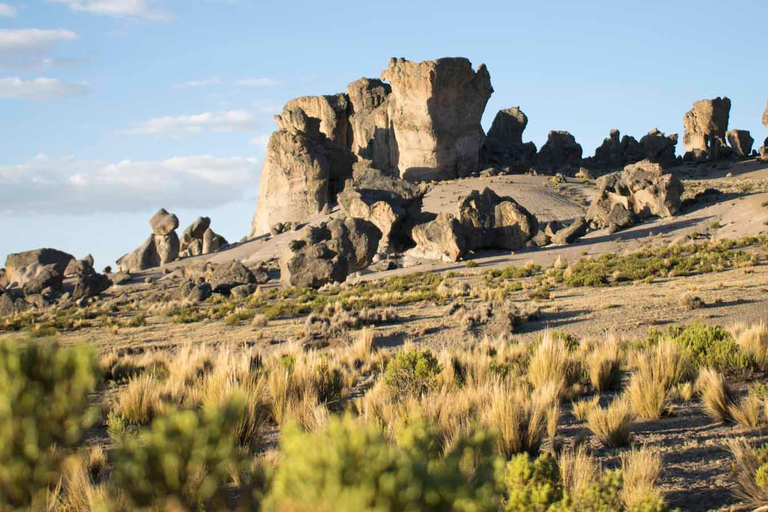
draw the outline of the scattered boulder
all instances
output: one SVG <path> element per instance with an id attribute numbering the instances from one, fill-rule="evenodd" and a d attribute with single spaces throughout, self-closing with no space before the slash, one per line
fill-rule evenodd
<path id="1" fill-rule="evenodd" d="M 348 180 L 344 190 L 338 197 L 338 201 L 344 214 L 349 217 L 362 219 L 373 223 L 381 233 L 378 253 L 385 254 L 393 250 L 400 250 L 411 243 L 405 226 L 420 213 L 422 201 L 426 189 L 388 175 L 379 170 L 368 167 L 356 165 L 353 179 Z"/>
<path id="2" fill-rule="evenodd" d="M 449 213 L 442 212 L 433 220 L 417 225 L 413 228 L 411 236 L 416 245 L 412 252 L 415 256 L 427 259 L 441 260 L 447 262 L 455 262 L 462 258 L 467 252 L 466 241 L 461 224 L 455 216 Z"/>
<path id="3" fill-rule="evenodd" d="M 64 272 L 64 276 L 73 276 L 86 271 L 93 269 L 94 261 L 93 257 L 90 254 L 81 260 L 73 259 L 69 262 Z"/>
<path id="4" fill-rule="evenodd" d="M 459 201 L 457 218 L 460 224 L 466 240 L 466 250 L 475 250 L 483 248 L 494 248 L 510 250 L 518 250 L 538 232 L 538 220 L 511 197 L 500 197 L 491 189 L 486 187 L 482 192 L 472 191 Z"/>
<path id="5" fill-rule="evenodd" d="M 31 279 L 23 285 L 23 291 L 26 296 L 43 293 L 44 290 L 49 289 L 53 291 L 60 291 L 62 287 L 64 276 L 62 272 L 58 271 L 55 264 L 51 264 L 44 267 Z"/>
<path id="6" fill-rule="evenodd" d="M 569 169 L 578 169 L 580 165 L 583 151 L 581 146 L 576 141 L 573 135 L 566 131 L 550 131 L 548 135 L 548 140 L 541 148 L 536 158 L 536 170 L 548 174 L 553 174 L 557 172 L 563 172 Z"/>
<path id="7" fill-rule="evenodd" d="M 201 253 L 205 255 L 217 252 L 222 248 L 228 245 L 227 240 L 222 236 L 217 234 L 210 228 L 208 228 L 203 235 Z"/>
<path id="8" fill-rule="evenodd" d="M 212 288 L 213 292 L 218 293 L 228 294 L 234 287 L 247 284 L 256 283 L 256 278 L 252 272 L 244 265 L 240 261 L 235 260 L 221 264 L 215 267 L 209 280 L 208 281 Z"/>
<path id="9" fill-rule="evenodd" d="M 653 163 L 657 163 L 666 168 L 676 164 L 676 148 L 678 141 L 678 134 L 673 134 L 668 136 L 656 128 L 654 128 L 645 136 L 641 138 L 640 143 L 642 151 L 643 159 L 648 160 Z"/>
<path id="10" fill-rule="evenodd" d="M 537 148 L 533 142 L 523 143 L 522 136 L 528 122 L 528 118 L 518 106 L 498 111 L 489 131 L 486 136 L 482 150 L 482 159 L 484 164 L 513 167 L 515 171 L 525 171 L 532 165 L 535 159 Z"/>
<path id="11" fill-rule="evenodd" d="M 555 245 L 565 245 L 573 243 L 585 235 L 588 230 L 588 223 L 584 217 L 577 218 L 568 226 L 553 232 L 550 238 L 551 242 Z"/>
<path id="12" fill-rule="evenodd" d="M 111 279 L 114 285 L 122 285 L 130 283 L 132 279 L 132 277 L 129 273 L 125 272 L 121 272 L 114 274 Z"/>
<path id="13" fill-rule="evenodd" d="M 608 227 L 613 229 L 629 227 L 638 221 L 653 216 L 665 218 L 676 215 L 680 208 L 683 185 L 677 178 L 670 174 L 663 174 L 661 165 L 646 161 L 628 166 L 622 171 L 606 175 L 598 179 L 596 198 L 588 210 L 587 219 L 598 227 Z"/>
<path id="14" fill-rule="evenodd" d="M 257 285 L 254 283 L 245 284 L 236 286 L 230 290 L 230 294 L 235 297 L 242 298 L 246 298 L 254 293 Z"/>
<path id="15" fill-rule="evenodd" d="M 45 248 L 11 254 L 7 256 L 5 266 L 5 280 L 9 285 L 14 283 L 21 288 L 28 282 L 44 270 L 48 265 L 54 265 L 56 272 L 63 275 L 68 265 L 74 258 L 72 255 L 55 249 Z"/>
<path id="16" fill-rule="evenodd" d="M 718 160 L 725 156 L 729 153 L 725 140 L 728 126 L 731 101 L 726 97 L 708 100 L 695 101 L 692 109 L 685 114 L 684 119 L 685 132 L 683 140 L 687 158 L 699 161 Z"/>
<path id="17" fill-rule="evenodd" d="M 482 63 L 475 72 L 470 61 L 465 58 L 444 58 L 432 61 L 412 62 L 402 58 L 393 59 L 380 77 L 391 84 L 391 93 L 388 97 L 388 117 L 392 131 L 391 138 L 396 141 L 396 148 L 392 149 L 392 165 L 397 168 L 401 177 L 410 180 L 454 179 L 468 176 L 478 171 L 480 152 L 484 137 L 481 120 L 487 102 L 493 91 L 488 70 Z"/>
<path id="18" fill-rule="evenodd" d="M 211 285 L 208 283 L 203 283 L 193 287 L 187 295 L 186 300 L 193 302 L 203 302 L 209 298 L 210 298 L 213 292 Z"/>
<path id="19" fill-rule="evenodd" d="M 154 235 L 161 236 L 169 235 L 173 231 L 178 228 L 179 224 L 178 218 L 174 215 L 161 208 L 149 221 L 151 227 Z"/>
<path id="20" fill-rule="evenodd" d="M 85 298 L 93 297 L 101 294 L 112 286 L 112 281 L 105 275 L 93 271 L 81 273 L 75 282 L 74 290 L 72 293 L 72 299 L 76 301 Z"/>
<path id="21" fill-rule="evenodd" d="M 391 86 L 378 79 L 362 78 L 348 85 L 347 92 L 350 103 L 349 117 L 350 131 L 350 147 L 352 152 L 360 158 L 371 161 L 371 166 L 382 171 L 387 174 L 396 174 L 391 157 L 391 146 L 395 144 L 391 139 L 388 108 Z"/>
<path id="22" fill-rule="evenodd" d="M 360 219 L 346 218 L 327 221 L 317 226 L 306 227 L 297 239 L 292 241 L 280 259 L 281 279 L 284 283 L 293 286 L 318 288 L 331 282 L 343 282 L 349 274 L 363 269 L 370 265 L 375 254 L 381 236 L 380 232 L 373 223 Z"/>
<path id="23" fill-rule="evenodd" d="M 734 129 L 727 132 L 726 137 L 729 144 L 732 149 L 734 155 L 741 158 L 747 157 L 751 155 L 754 141 L 749 131 L 745 130 L 738 130 Z"/>

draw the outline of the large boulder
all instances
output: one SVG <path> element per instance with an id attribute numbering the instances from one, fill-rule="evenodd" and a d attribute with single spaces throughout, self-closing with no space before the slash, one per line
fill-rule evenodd
<path id="1" fill-rule="evenodd" d="M 466 247 L 469 251 L 485 248 L 493 248 L 511 250 L 519 250 L 538 232 L 538 220 L 511 197 L 500 197 L 491 188 L 485 188 L 482 192 L 472 191 L 459 201 L 457 218 L 466 238 Z"/>
<path id="2" fill-rule="evenodd" d="M 746 157 L 751 155 L 754 141 L 749 131 L 745 130 L 738 130 L 734 129 L 727 132 L 726 137 L 734 155 L 738 157 Z"/>
<path id="3" fill-rule="evenodd" d="M 676 215 L 680 208 L 683 185 L 677 178 L 670 174 L 664 174 L 661 165 L 646 161 L 627 166 L 623 171 L 609 174 L 600 178 L 597 183 L 597 194 L 587 213 L 587 219 L 599 227 L 609 227 L 613 229 L 629 227 L 638 221 L 653 216 L 664 218 Z"/>
<path id="4" fill-rule="evenodd" d="M 640 143 L 642 154 L 642 159 L 648 160 L 653 163 L 657 163 L 665 168 L 676 164 L 676 148 L 678 141 L 678 134 L 667 135 L 656 128 L 654 128 L 645 136 L 641 138 Z"/>
<path id="5" fill-rule="evenodd" d="M 444 58 L 433 61 L 413 62 L 401 58 L 393 59 L 380 77 L 391 84 L 392 91 L 388 103 L 388 113 L 393 139 L 397 143 L 392 153 L 393 159 L 392 163 L 399 171 L 401 177 L 412 180 L 453 179 L 468 176 L 479 170 L 479 156 L 484 137 L 481 120 L 487 102 L 493 92 L 487 67 L 481 64 L 475 72 L 467 58 Z"/>
<path id="6" fill-rule="evenodd" d="M 357 166 L 354 179 L 348 180 L 345 189 L 338 197 L 338 201 L 344 214 L 349 217 L 362 219 L 372 223 L 380 230 L 379 253 L 387 253 L 391 250 L 399 250 L 410 244 L 407 226 L 421 211 L 422 200 L 426 190 L 398 178 L 389 176 L 376 169 Z"/>
<path id="7" fill-rule="evenodd" d="M 482 150 L 483 164 L 488 165 L 497 165 L 513 167 L 517 170 L 524 170 L 531 166 L 535 158 L 536 152 L 536 146 L 531 142 L 523 143 L 522 136 L 528 122 L 528 118 L 518 106 L 498 111 L 489 131 L 486 136 Z"/>
<path id="8" fill-rule="evenodd" d="M 180 240 L 180 256 L 183 257 L 195 256 L 201 254 L 202 248 L 203 237 L 206 231 L 210 226 L 212 220 L 208 217 L 199 217 L 185 229 Z"/>
<path id="9" fill-rule="evenodd" d="M 233 260 L 216 266 L 208 282 L 211 286 L 213 292 L 228 294 L 230 290 L 238 286 L 247 284 L 256 283 L 256 277 L 248 268 L 239 261 Z"/>
<path id="10" fill-rule="evenodd" d="M 11 254 L 7 256 L 5 266 L 5 281 L 9 284 L 15 284 L 20 287 L 24 285 L 44 270 L 48 265 L 53 265 L 57 273 L 63 275 L 68 265 L 74 258 L 72 255 L 55 249 L 45 248 Z"/>
<path id="11" fill-rule="evenodd" d="M 64 276 L 72 276 L 93 269 L 94 263 L 93 256 L 89 254 L 84 258 L 80 260 L 72 259 L 68 264 L 64 272 Z"/>
<path id="12" fill-rule="evenodd" d="M 58 271 L 55 264 L 51 264 L 44 267 L 31 279 L 23 285 L 23 293 L 28 296 L 41 293 L 48 288 L 49 288 L 55 291 L 60 291 L 62 287 L 64 276 L 62 272 Z"/>
<path id="13" fill-rule="evenodd" d="M 618 129 L 612 129 L 609 134 L 609 138 L 604 139 L 603 143 L 597 148 L 593 157 L 586 159 L 585 164 L 594 169 L 618 169 L 622 168 L 629 163 L 633 163 L 643 159 L 642 148 L 640 144 L 634 137 L 625 135 L 622 137 Z"/>
<path id="14" fill-rule="evenodd" d="M 580 167 L 583 152 L 582 147 L 576 141 L 573 135 L 566 131 L 550 131 L 548 135 L 547 141 L 540 150 L 536 158 L 536 169 L 541 172 L 549 174 L 565 171 L 569 169 L 576 170 Z"/>
<path id="15" fill-rule="evenodd" d="M 211 254 L 217 252 L 228 244 L 227 240 L 222 236 L 216 233 L 209 227 L 203 234 L 201 250 L 201 254 Z"/>
<path id="16" fill-rule="evenodd" d="M 370 265 L 377 249 L 381 234 L 374 224 L 361 219 L 335 219 L 305 228 L 299 238 L 292 241 L 280 259 L 281 279 L 286 285 L 317 288 L 329 283 L 345 281 L 349 274 L 363 269 Z"/>
<path id="17" fill-rule="evenodd" d="M 708 100 L 695 101 L 692 109 L 685 114 L 684 119 L 685 131 L 683 141 L 686 153 L 691 158 L 698 160 L 717 160 L 728 153 L 725 141 L 728 126 L 731 101 L 726 97 Z"/>
<path id="18" fill-rule="evenodd" d="M 93 271 L 81 273 L 76 280 L 74 290 L 72 293 L 72 299 L 77 300 L 96 296 L 102 293 L 111 287 L 113 283 L 106 275 Z"/>
<path id="19" fill-rule="evenodd" d="M 449 213 L 442 212 L 433 220 L 416 225 L 413 229 L 411 236 L 416 245 L 411 254 L 420 258 L 439 260 L 447 262 L 455 262 L 462 258 L 467 252 L 466 239 L 461 224 L 455 216 Z"/>
<path id="20" fill-rule="evenodd" d="M 179 254 L 179 241 L 175 231 L 171 231 L 169 235 L 152 235 L 141 245 L 133 251 L 123 256 L 116 262 L 120 272 L 135 272 L 164 265 L 177 259 Z"/>
<path id="21" fill-rule="evenodd" d="M 161 208 L 149 221 L 151 227 L 154 235 L 163 236 L 168 235 L 179 227 L 179 221 L 176 215 L 172 214 Z"/>
<path id="22" fill-rule="evenodd" d="M 350 102 L 349 111 L 350 138 L 349 142 L 352 152 L 360 158 L 371 161 L 372 167 L 379 169 L 389 174 L 397 174 L 393 167 L 391 155 L 391 139 L 388 106 L 391 87 L 387 84 L 378 79 L 362 78 L 349 84 L 347 88 L 347 94 Z"/>

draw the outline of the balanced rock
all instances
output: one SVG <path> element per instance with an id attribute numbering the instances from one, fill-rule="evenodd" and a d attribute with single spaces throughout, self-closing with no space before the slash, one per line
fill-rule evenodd
<path id="1" fill-rule="evenodd" d="M 719 97 L 711 100 L 702 100 L 694 102 L 692 109 L 685 114 L 684 119 L 685 131 L 683 140 L 685 147 L 686 154 L 697 160 L 717 160 L 728 153 L 725 139 L 728 126 L 731 101 L 726 97 Z"/>
<path id="2" fill-rule="evenodd" d="M 390 250 L 398 250 L 411 243 L 405 226 L 420 213 L 422 200 L 426 190 L 394 177 L 389 176 L 376 169 L 356 166 L 354 179 L 347 181 L 346 188 L 338 197 L 338 201 L 344 214 L 349 217 L 362 219 L 373 223 L 381 233 L 379 244 L 379 253 L 387 254 Z"/>
<path id="3" fill-rule="evenodd" d="M 178 256 L 179 252 L 179 240 L 174 230 L 169 235 L 151 235 L 141 246 L 117 260 L 117 264 L 120 272 L 134 272 L 156 267 L 160 266 L 175 260 Z"/>
<path id="4" fill-rule="evenodd" d="M 381 234 L 374 224 L 360 219 L 346 218 L 327 221 L 317 226 L 306 227 L 297 239 L 292 241 L 280 259 L 281 280 L 286 284 L 293 286 L 318 288 L 331 282 L 343 282 L 349 274 L 363 269 L 370 265 L 377 249 Z"/>
<path id="5" fill-rule="evenodd" d="M 486 188 L 481 192 L 473 191 L 459 201 L 457 218 L 466 237 L 466 247 L 469 251 L 484 248 L 493 248 L 511 250 L 518 250 L 538 232 L 538 223 L 536 218 L 510 197 L 500 197 L 491 188 Z"/>
<path id="6" fill-rule="evenodd" d="M 643 159 L 648 160 L 653 163 L 657 163 L 666 168 L 676 164 L 676 148 L 678 141 L 678 134 L 673 134 L 668 136 L 656 128 L 654 128 L 645 136 L 641 138 L 640 143 L 642 151 Z"/>
<path id="7" fill-rule="evenodd" d="M 536 153 L 536 146 L 531 142 L 523 143 L 522 136 L 528 122 L 528 118 L 519 107 L 511 107 L 497 113 L 490 129 L 486 136 L 482 150 L 483 163 L 487 165 L 500 165 L 513 167 L 520 171 L 525 170 L 533 163 Z"/>
<path id="8" fill-rule="evenodd" d="M 738 130 L 734 129 L 727 132 L 726 137 L 734 155 L 738 157 L 747 157 L 751 155 L 754 141 L 749 131 L 745 130 Z"/>
<path id="9" fill-rule="evenodd" d="M 566 131 L 550 131 L 548 135 L 547 141 L 540 150 L 536 158 L 536 169 L 544 173 L 551 174 L 569 169 L 577 170 L 581 162 L 583 151 L 581 146 L 576 141 L 573 135 Z"/>
<path id="10" fill-rule="evenodd" d="M 5 280 L 9 285 L 14 283 L 18 286 L 22 286 L 35 277 L 49 265 L 54 265 L 56 272 L 63 275 L 68 265 L 74 258 L 72 255 L 55 249 L 45 248 L 11 254 L 7 256 L 5 266 Z"/>
<path id="11" fill-rule="evenodd" d="M 92 270 L 94 265 L 94 261 L 93 257 L 89 254 L 84 258 L 80 260 L 72 259 L 68 264 L 64 272 L 64 276 L 73 276 L 86 271 Z"/>
<path id="12" fill-rule="evenodd" d="M 481 120 L 487 102 L 493 92 L 487 68 L 482 63 L 475 72 L 467 58 L 444 58 L 433 61 L 413 62 L 400 58 L 390 59 L 388 69 L 382 72 L 381 78 L 390 82 L 392 91 L 389 96 L 388 109 L 389 121 L 393 131 L 391 139 L 396 140 L 392 163 L 399 171 L 400 177 L 412 180 L 453 179 L 469 176 L 479 170 L 479 156 L 484 137 Z"/>
<path id="13" fill-rule="evenodd" d="M 654 216 L 663 218 L 676 215 L 680 208 L 683 185 L 677 178 L 670 174 L 664 174 L 661 165 L 646 161 L 627 166 L 624 170 L 601 177 L 597 182 L 597 194 L 587 213 L 587 220 L 592 222 L 598 227 L 626 228 L 641 220 Z"/>
<path id="14" fill-rule="evenodd" d="M 391 139 L 388 106 L 391 87 L 387 84 L 378 79 L 362 78 L 348 85 L 347 92 L 350 103 L 350 147 L 353 153 L 362 159 L 370 160 L 373 167 L 389 174 L 396 173 L 392 163 L 391 152 Z"/>
<path id="15" fill-rule="evenodd" d="M 466 240 L 461 224 L 455 216 L 446 212 L 441 212 L 435 219 L 415 226 L 412 231 L 411 236 L 416 245 L 412 251 L 413 255 L 421 258 L 439 260 L 447 262 L 455 262 L 462 258 L 467 252 Z"/>
<path id="16" fill-rule="evenodd" d="M 178 218 L 174 215 L 161 208 L 149 221 L 151 227 L 154 235 L 164 236 L 169 234 L 179 227 L 179 223 Z"/>

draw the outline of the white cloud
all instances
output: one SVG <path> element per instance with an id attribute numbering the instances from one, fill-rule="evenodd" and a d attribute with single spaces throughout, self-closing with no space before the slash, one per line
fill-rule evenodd
<path id="1" fill-rule="evenodd" d="M 283 109 L 283 105 L 272 100 L 257 100 L 252 103 L 253 107 L 259 111 L 266 114 L 272 114 L 272 115 L 281 113 Z"/>
<path id="2" fill-rule="evenodd" d="M 170 116 L 152 119 L 146 122 L 138 124 L 135 128 L 122 131 L 121 133 L 131 134 L 154 135 L 158 137 L 179 137 L 187 135 L 201 133 L 205 131 L 222 132 L 249 131 L 256 128 L 255 116 L 250 112 L 238 110 L 224 112 L 212 113 L 205 113 L 194 115 Z"/>
<path id="3" fill-rule="evenodd" d="M 72 10 L 76 12 L 84 12 L 97 15 L 101 15 L 119 18 L 144 18 L 142 19 L 161 21 L 170 19 L 174 16 L 170 11 L 152 6 L 150 0 L 48 0 L 52 2 L 65 4 Z"/>
<path id="4" fill-rule="evenodd" d="M 244 79 L 240 79 L 236 81 L 236 85 L 242 87 L 271 87 L 281 85 L 281 81 L 277 79 L 271 78 L 248 78 Z"/>
<path id="5" fill-rule="evenodd" d="M 124 160 L 116 163 L 79 159 L 74 157 L 56 158 L 40 155 L 25 163 L 14 166 L 0 166 L 0 209 L 12 213 L 64 213 L 91 214 L 99 212 L 131 212 L 157 208 L 208 207 L 242 199 L 254 185 L 259 161 L 254 158 L 198 156 L 177 157 L 155 161 L 140 161 Z"/>
<path id="6" fill-rule="evenodd" d="M 217 77 L 212 77 L 205 79 L 199 80 L 186 82 L 173 85 L 173 89 L 195 88 L 222 85 L 223 82 Z"/>
<path id="7" fill-rule="evenodd" d="M 49 30 L 37 29 L 0 29 L 0 52 L 28 52 L 33 53 L 43 51 L 52 47 L 54 43 L 62 41 L 73 41 L 79 39 L 78 34 L 70 30 L 58 29 Z"/>
<path id="8" fill-rule="evenodd" d="M 8 4 L 0 3 L 0 17 L 11 18 L 17 17 L 18 10 L 14 7 Z"/>
<path id="9" fill-rule="evenodd" d="M 77 83 L 63 82 L 57 79 L 45 78 L 44 77 L 28 80 L 23 80 L 18 77 L 4 78 L 0 80 L 0 99 L 49 99 L 63 97 L 84 95 L 90 92 L 90 88 L 87 83 Z"/>
<path id="10" fill-rule="evenodd" d="M 267 134 L 256 136 L 250 139 L 250 144 L 261 148 L 265 150 L 269 141 L 271 135 Z"/>

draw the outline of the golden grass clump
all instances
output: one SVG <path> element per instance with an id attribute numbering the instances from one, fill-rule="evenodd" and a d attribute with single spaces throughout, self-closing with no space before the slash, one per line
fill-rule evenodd
<path id="1" fill-rule="evenodd" d="M 654 487 L 660 476 L 662 467 L 662 458 L 660 454 L 653 452 L 646 447 L 634 449 L 621 455 L 622 477 L 623 477 L 622 498 L 628 510 L 639 510 L 644 502 L 652 501 L 658 503 L 663 501 L 661 493 Z"/>
<path id="2" fill-rule="evenodd" d="M 768 369 L 768 325 L 764 322 L 759 322 L 750 326 L 742 323 L 736 324 L 729 329 L 735 340 L 743 352 L 750 356 L 760 368 L 764 370 Z"/>
<path id="3" fill-rule="evenodd" d="M 587 423 L 588 427 L 593 434 L 602 445 L 608 448 L 624 447 L 629 444 L 631 434 L 630 430 L 630 426 L 634 419 L 634 414 L 628 400 L 623 397 L 618 397 L 606 408 L 597 407 L 590 412 L 587 417 Z"/>
<path id="4" fill-rule="evenodd" d="M 551 331 L 546 331 L 543 336 L 540 344 L 531 358 L 528 370 L 528 378 L 534 388 L 540 388 L 552 384 L 557 390 L 558 395 L 562 394 L 570 384 L 569 379 L 573 372 L 572 367 L 572 357 L 565 341 L 557 336 Z"/>
<path id="5" fill-rule="evenodd" d="M 577 420 L 581 421 L 585 421 L 590 412 L 595 408 L 599 407 L 600 395 L 596 395 L 591 398 L 585 398 L 572 402 L 572 411 Z"/>
<path id="6" fill-rule="evenodd" d="M 618 389 L 621 384 L 622 373 L 621 366 L 620 344 L 618 339 L 614 335 L 610 334 L 601 341 L 595 344 L 585 356 L 585 362 L 591 383 L 595 390 L 599 392 L 606 391 L 610 389 Z"/>
<path id="7" fill-rule="evenodd" d="M 701 369 L 696 385 L 701 397 L 707 415 L 713 419 L 720 422 L 728 422 L 733 420 L 732 408 L 736 403 L 735 396 L 722 374 L 710 368 Z"/>
<path id="8" fill-rule="evenodd" d="M 765 506 L 768 501 L 768 486 L 761 485 L 762 481 L 758 484 L 758 471 L 765 467 L 764 448 L 759 451 L 744 438 L 726 439 L 726 446 L 733 456 L 732 473 L 736 480 L 737 486 L 734 491 L 735 496 L 746 505 L 757 508 Z"/>

